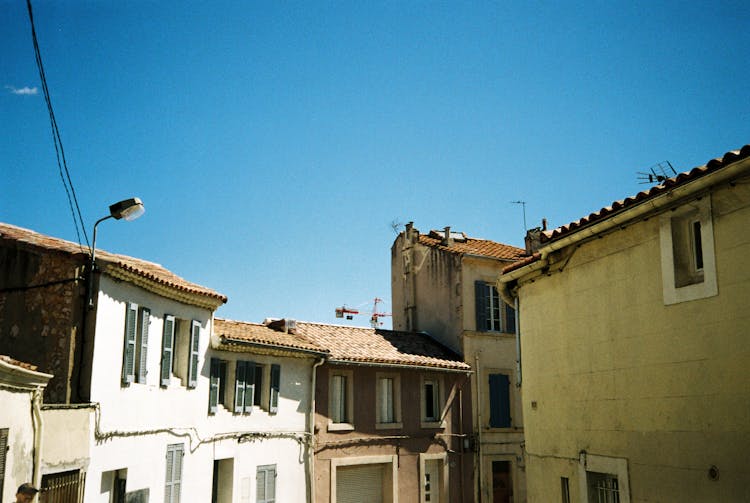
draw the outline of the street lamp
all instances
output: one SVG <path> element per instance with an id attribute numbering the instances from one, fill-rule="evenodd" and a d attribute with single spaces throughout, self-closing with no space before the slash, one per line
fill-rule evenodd
<path id="1" fill-rule="evenodd" d="M 142 202 L 138 197 L 132 198 L 120 201 L 114 204 L 109 207 L 110 215 L 104 217 L 96 221 L 93 229 L 93 233 L 87 292 L 88 309 L 92 309 L 94 305 L 92 293 L 93 287 L 93 276 L 95 265 L 96 246 L 97 226 L 106 219 L 113 218 L 117 220 L 124 218 L 127 222 L 137 219 L 145 213 L 145 209 Z"/>

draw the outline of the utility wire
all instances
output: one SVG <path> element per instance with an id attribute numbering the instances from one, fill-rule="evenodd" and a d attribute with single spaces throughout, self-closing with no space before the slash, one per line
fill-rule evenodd
<path id="1" fill-rule="evenodd" d="M 35 29 L 32 9 L 31 0 L 27 0 L 27 5 L 31 27 L 32 36 L 36 61 L 39 72 L 41 84 L 50 119 L 50 121 L 60 177 L 66 192 L 78 240 L 79 246 L 82 246 L 81 241 L 81 230 L 87 245 L 90 248 L 89 242 L 85 226 L 78 202 L 76 194 L 67 165 L 65 157 L 60 133 L 57 125 L 47 84 L 40 51 Z"/>

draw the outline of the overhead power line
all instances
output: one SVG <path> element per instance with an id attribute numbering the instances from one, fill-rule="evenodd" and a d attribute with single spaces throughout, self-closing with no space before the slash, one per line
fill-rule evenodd
<path id="1" fill-rule="evenodd" d="M 79 246 L 81 243 L 81 232 L 82 232 L 86 242 L 87 247 L 90 247 L 86 229 L 77 199 L 76 193 L 69 172 L 66 161 L 60 133 L 55 117 L 47 84 L 40 51 L 35 29 L 31 0 L 27 0 L 27 4 L 36 62 L 38 69 L 42 88 L 50 120 L 58 167 L 61 180 L 65 189 L 78 239 Z"/>

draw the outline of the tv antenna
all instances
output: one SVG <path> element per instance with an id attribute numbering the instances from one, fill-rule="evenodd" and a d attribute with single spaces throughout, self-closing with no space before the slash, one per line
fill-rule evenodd
<path id="1" fill-rule="evenodd" d="M 518 204 L 522 205 L 523 210 L 523 214 L 524 232 L 528 230 L 527 226 L 526 217 L 526 213 L 525 209 L 526 203 L 525 201 L 518 200 L 516 201 L 512 201 L 509 203 L 514 204 Z"/>
<path id="2" fill-rule="evenodd" d="M 668 160 L 660 162 L 648 168 L 650 172 L 638 172 L 638 179 L 640 184 L 647 184 L 656 183 L 660 184 L 672 177 L 677 175 L 676 171 Z"/>

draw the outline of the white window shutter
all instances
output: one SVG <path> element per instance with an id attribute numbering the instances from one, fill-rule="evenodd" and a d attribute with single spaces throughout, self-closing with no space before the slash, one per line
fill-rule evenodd
<path id="1" fill-rule="evenodd" d="M 247 369 L 246 362 L 237 360 L 236 364 L 235 377 L 235 388 L 234 411 L 236 413 L 242 413 L 248 400 L 246 393 L 246 377 Z M 250 401 L 250 405 L 252 405 L 252 401 Z"/>
<path id="2" fill-rule="evenodd" d="M 199 358 L 200 336 L 200 322 L 194 319 L 192 322 L 190 342 L 190 352 L 188 372 L 188 388 L 194 388 L 197 386 L 197 382 L 199 369 Z"/>
<path id="3" fill-rule="evenodd" d="M 150 317 L 150 309 L 143 307 L 140 312 L 141 316 L 139 327 L 140 334 L 138 371 L 137 382 L 142 383 L 146 383 L 147 377 L 147 350 L 149 333 Z"/>

